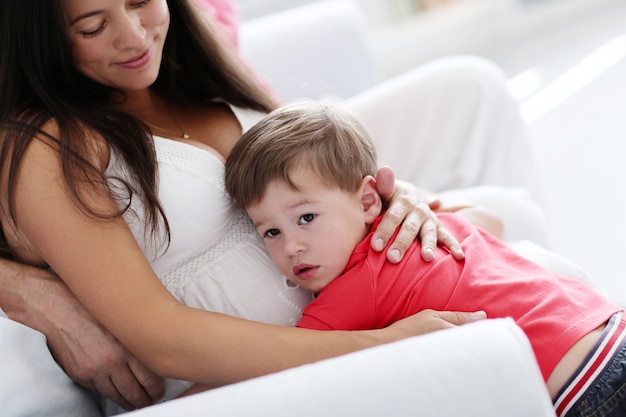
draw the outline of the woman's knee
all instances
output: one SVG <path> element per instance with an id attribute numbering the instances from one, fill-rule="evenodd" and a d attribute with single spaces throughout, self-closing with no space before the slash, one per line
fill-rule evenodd
<path id="1" fill-rule="evenodd" d="M 429 62 L 409 72 L 418 71 L 423 71 L 428 74 L 432 82 L 453 82 L 456 86 L 471 85 L 481 85 L 489 88 L 500 89 L 506 89 L 507 77 L 503 70 L 497 64 L 490 60 L 481 57 L 470 55 L 456 55 L 437 59 Z"/>

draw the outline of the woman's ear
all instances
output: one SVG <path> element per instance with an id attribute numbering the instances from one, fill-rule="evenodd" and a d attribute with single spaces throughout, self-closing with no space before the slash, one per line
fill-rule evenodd
<path id="1" fill-rule="evenodd" d="M 376 189 L 376 180 L 371 176 L 367 176 L 363 178 L 359 191 L 359 193 L 364 212 L 365 220 L 367 224 L 372 224 L 380 214 L 382 209 L 382 203 L 381 198 Z"/>

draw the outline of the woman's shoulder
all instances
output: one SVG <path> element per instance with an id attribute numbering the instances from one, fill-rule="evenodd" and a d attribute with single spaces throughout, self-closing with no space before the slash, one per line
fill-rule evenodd
<path id="1" fill-rule="evenodd" d="M 67 147 L 71 152 L 76 153 L 93 165 L 104 171 L 108 165 L 110 156 L 110 149 L 107 140 L 99 133 L 94 129 L 78 121 L 78 129 L 74 129 L 74 135 L 82 135 L 73 141 L 76 145 L 69 143 L 62 137 L 62 133 L 58 122 L 55 118 L 51 118 L 41 126 L 38 133 L 35 134 L 34 139 L 29 146 L 39 146 L 50 147 L 58 151 L 62 151 L 63 147 Z M 61 154 L 57 154 L 59 158 Z"/>

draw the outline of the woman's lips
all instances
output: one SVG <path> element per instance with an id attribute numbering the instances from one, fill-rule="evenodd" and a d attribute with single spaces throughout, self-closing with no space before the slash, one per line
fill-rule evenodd
<path id="1" fill-rule="evenodd" d="M 123 62 L 118 63 L 117 65 L 124 68 L 133 70 L 142 68 L 150 61 L 152 54 L 152 48 L 148 48 L 144 53 L 130 60 Z"/>
<path id="2" fill-rule="evenodd" d="M 293 267 L 293 274 L 301 280 L 307 280 L 315 276 L 319 268 L 319 266 L 310 265 L 306 264 L 300 264 Z"/>

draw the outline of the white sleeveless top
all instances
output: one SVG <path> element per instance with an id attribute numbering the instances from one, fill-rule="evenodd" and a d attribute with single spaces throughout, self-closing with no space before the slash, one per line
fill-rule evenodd
<path id="1" fill-rule="evenodd" d="M 224 184 L 224 165 L 216 156 L 195 146 L 154 136 L 157 157 L 159 197 L 170 225 L 171 241 L 168 248 L 159 240 L 160 247 L 155 247 L 154 240 L 144 235 L 142 207 L 133 203 L 133 209 L 125 217 L 135 237 L 162 282 L 175 297 L 186 305 L 277 325 L 296 325 L 303 309 L 312 298 L 311 293 L 288 282 L 275 267 L 252 223 L 244 211 L 234 204 L 226 192 Z M 109 176 L 127 177 L 124 163 L 112 152 L 107 172 Z M 167 399 L 179 394 L 183 388 L 165 390 Z"/>

